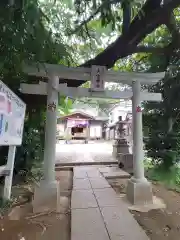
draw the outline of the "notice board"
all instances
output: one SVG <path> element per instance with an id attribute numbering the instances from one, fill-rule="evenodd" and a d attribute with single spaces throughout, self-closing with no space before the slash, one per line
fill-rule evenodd
<path id="1" fill-rule="evenodd" d="M 1 81 L 0 82 L 0 145 L 2 146 L 9 145 L 13 145 L 17 146 L 22 144 L 22 140 L 24 124 L 25 114 L 26 108 L 26 104 L 12 91 Z"/>

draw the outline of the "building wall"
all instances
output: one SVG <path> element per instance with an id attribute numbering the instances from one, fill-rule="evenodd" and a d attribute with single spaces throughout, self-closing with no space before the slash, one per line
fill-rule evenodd
<path id="1" fill-rule="evenodd" d="M 127 113 L 132 111 L 132 105 L 131 100 L 129 101 L 124 101 L 122 102 L 117 106 L 112 109 L 109 114 L 109 124 L 113 124 L 117 122 L 120 115 L 121 117 L 122 115 L 122 120 L 125 120 Z"/>
<path id="2" fill-rule="evenodd" d="M 59 137 L 63 138 L 64 137 L 65 129 L 65 123 L 58 123 L 57 126 L 57 133 Z"/>
<path id="3" fill-rule="evenodd" d="M 101 139 L 102 137 L 102 129 L 103 125 L 102 121 L 98 121 L 92 120 L 91 119 L 89 128 L 90 132 L 90 139 L 94 139 L 97 138 Z"/>
<path id="4" fill-rule="evenodd" d="M 110 128 L 110 137 L 109 135 L 110 139 L 110 140 L 114 140 L 115 138 L 115 131 L 113 127 L 111 130 Z"/>
<path id="5" fill-rule="evenodd" d="M 101 139 L 102 137 L 103 125 L 103 121 L 93 120 L 90 121 L 89 131 L 90 135 L 90 139 L 97 139 L 95 138 Z M 57 125 L 57 131 L 60 138 L 63 138 L 65 133 L 66 127 L 66 120 L 65 122 L 61 122 L 59 121 Z"/>

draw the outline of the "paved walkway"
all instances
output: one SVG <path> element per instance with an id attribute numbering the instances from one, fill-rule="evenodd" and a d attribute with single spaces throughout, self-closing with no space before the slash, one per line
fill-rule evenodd
<path id="1" fill-rule="evenodd" d="M 67 165 L 71 163 L 93 163 L 98 162 L 96 163 L 103 162 L 117 162 L 112 156 L 112 144 L 111 142 L 93 141 L 92 141 L 87 144 L 81 143 L 76 142 L 71 144 L 65 144 L 63 141 L 57 144 L 56 145 L 56 164 Z"/>
<path id="2" fill-rule="evenodd" d="M 74 167 L 73 189 L 72 193 L 71 204 L 71 240 L 148 240 L 147 236 L 128 210 L 127 206 L 111 187 L 109 184 L 100 172 L 102 169 L 95 167 Z M 106 168 L 101 172 L 107 173 Z"/>

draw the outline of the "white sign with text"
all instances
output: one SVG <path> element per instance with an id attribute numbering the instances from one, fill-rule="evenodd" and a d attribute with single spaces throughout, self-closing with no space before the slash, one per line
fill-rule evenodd
<path id="1" fill-rule="evenodd" d="M 12 145 L 16 146 L 21 145 L 22 141 L 23 132 L 24 124 L 25 112 L 26 108 L 26 104 L 14 93 L 1 81 L 0 82 L 0 144 L 1 146 L 6 145 Z"/>
<path id="2" fill-rule="evenodd" d="M 105 85 L 105 80 L 106 68 L 103 66 L 97 66 L 93 65 L 91 69 L 91 90 L 99 92 L 97 91 L 104 91 Z"/>

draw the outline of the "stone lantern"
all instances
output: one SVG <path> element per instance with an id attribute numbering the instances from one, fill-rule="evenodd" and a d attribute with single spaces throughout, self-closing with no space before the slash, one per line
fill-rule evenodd
<path id="1" fill-rule="evenodd" d="M 122 117 L 120 115 L 118 121 L 116 124 L 116 129 L 115 127 L 116 135 L 115 139 L 116 143 L 121 143 L 121 140 L 124 139 L 125 135 L 126 135 L 126 131 L 125 130 L 126 126 L 124 121 L 122 121 Z"/>
<path id="2" fill-rule="evenodd" d="M 131 171 L 130 169 L 132 169 L 133 165 L 133 160 L 132 155 L 130 152 L 130 147 L 127 140 L 127 129 L 126 131 L 127 125 L 128 123 L 125 121 L 123 121 L 121 116 L 120 115 L 117 124 L 116 122 L 115 133 L 115 141 L 113 145 L 113 155 L 118 161 L 118 163 L 119 167 L 124 169 L 127 170 L 127 169 Z"/>

